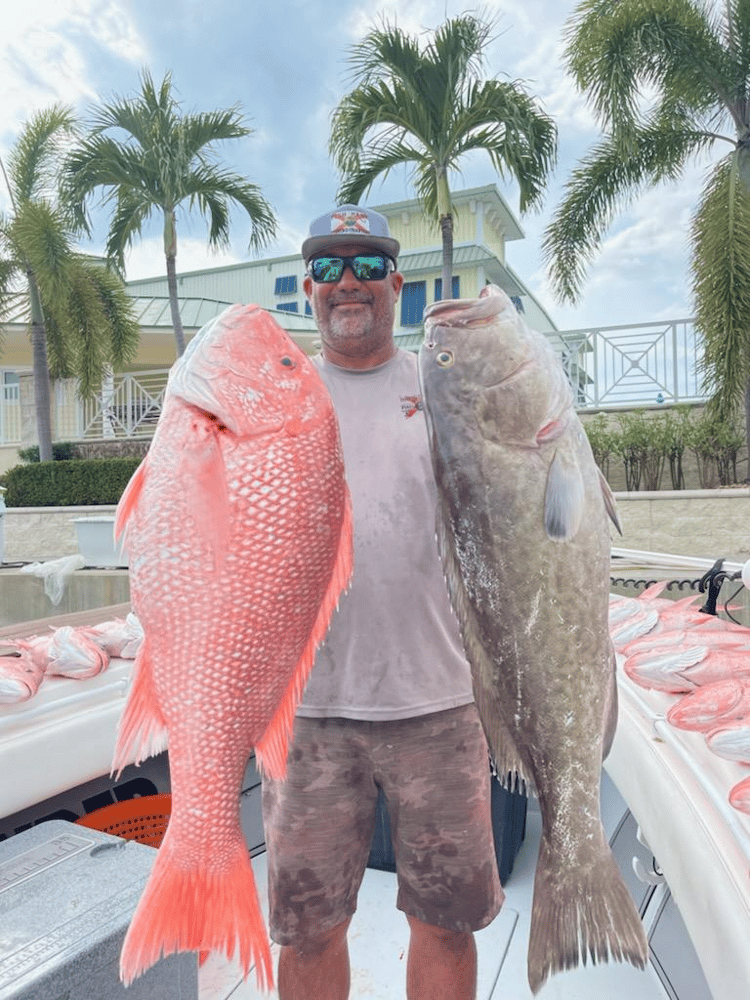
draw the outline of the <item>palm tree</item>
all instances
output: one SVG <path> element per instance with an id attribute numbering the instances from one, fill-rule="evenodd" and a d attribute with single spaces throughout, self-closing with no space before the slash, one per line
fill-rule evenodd
<path id="1" fill-rule="evenodd" d="M 25 301 L 32 343 L 36 417 L 41 461 L 52 459 L 50 407 L 50 377 L 78 377 L 80 395 L 89 395 L 100 385 L 105 371 L 130 359 L 138 348 L 139 328 L 131 313 L 131 304 L 117 275 L 76 251 L 75 240 L 79 234 L 72 214 L 55 190 L 65 144 L 74 135 L 76 123 L 71 109 L 58 104 L 29 118 L 2 168 L 13 211 L 0 217 L 0 319 L 17 310 L 19 297 Z"/>
<path id="2" fill-rule="evenodd" d="M 183 115 L 172 91 L 171 74 L 167 73 L 157 91 L 147 70 L 142 73 L 140 94 L 130 99 L 116 98 L 93 112 L 90 132 L 69 155 L 64 181 L 80 222 L 89 228 L 84 202 L 96 189 L 103 188 L 103 202 L 115 201 L 108 237 L 107 252 L 124 270 L 124 253 L 155 210 L 163 216 L 163 235 L 171 312 L 178 355 L 184 353 L 185 341 L 179 311 L 176 276 L 177 232 L 177 209 L 186 202 L 209 218 L 209 245 L 220 248 L 229 244 L 230 203 L 235 202 L 245 209 L 252 222 L 250 249 L 259 249 L 276 235 L 276 221 L 272 210 L 256 185 L 216 164 L 212 147 L 219 141 L 247 136 L 251 133 L 237 109 Z"/>
<path id="3" fill-rule="evenodd" d="M 744 0 L 726 0 L 719 13 L 698 0 L 588 0 L 578 6 L 568 28 L 567 62 L 578 87 L 587 94 L 604 129 L 604 137 L 576 167 L 545 236 L 544 250 L 553 286 L 561 299 L 576 302 L 584 279 L 586 263 L 591 260 L 618 208 L 648 185 L 678 180 L 687 162 L 703 153 L 725 149 L 710 169 L 690 228 L 691 260 L 696 325 L 704 339 L 704 354 L 698 363 L 704 377 L 704 388 L 713 394 L 709 405 L 719 418 L 727 419 L 744 403 L 750 449 L 750 131 L 750 5 Z M 648 106 L 638 98 L 646 87 L 650 97 Z"/>
<path id="4" fill-rule="evenodd" d="M 448 174 L 465 154 L 478 149 L 485 150 L 498 173 L 514 175 L 519 185 L 521 212 L 540 203 L 545 180 L 556 158 L 556 129 L 519 84 L 481 77 L 483 50 L 490 37 L 493 25 L 468 14 L 446 21 L 425 44 L 386 23 L 370 32 L 351 52 L 356 87 L 342 98 L 333 114 L 329 148 L 342 177 L 339 201 L 356 204 L 378 177 L 400 164 L 413 164 L 412 176 L 426 215 L 440 225 L 443 249 L 442 296 L 451 297 L 453 250 L 453 219 Z"/>

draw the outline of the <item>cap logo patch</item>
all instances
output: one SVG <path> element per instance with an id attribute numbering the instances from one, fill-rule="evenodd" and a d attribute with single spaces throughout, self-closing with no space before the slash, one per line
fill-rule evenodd
<path id="1" fill-rule="evenodd" d="M 331 214 L 331 234 L 370 233 L 370 227 L 368 215 L 364 212 L 352 211 L 338 211 Z"/>

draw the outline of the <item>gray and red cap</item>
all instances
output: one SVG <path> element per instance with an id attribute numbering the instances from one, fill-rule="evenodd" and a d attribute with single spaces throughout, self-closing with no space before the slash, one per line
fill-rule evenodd
<path id="1" fill-rule="evenodd" d="M 400 250 L 400 243 L 391 236 L 387 219 L 382 215 L 370 209 L 347 204 L 327 212 L 314 220 L 310 226 L 309 234 L 302 245 L 302 255 L 307 265 L 311 258 L 325 252 L 332 245 L 341 246 L 342 242 L 350 239 L 360 246 L 372 246 L 374 250 L 384 253 L 395 261 Z"/>

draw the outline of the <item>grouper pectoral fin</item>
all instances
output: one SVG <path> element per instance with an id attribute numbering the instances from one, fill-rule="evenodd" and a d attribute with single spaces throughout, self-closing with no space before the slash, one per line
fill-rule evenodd
<path id="1" fill-rule="evenodd" d="M 499 711 L 497 688 L 494 679 L 497 671 L 481 644 L 480 633 L 456 560 L 453 530 L 439 503 L 436 519 L 436 530 L 438 549 L 442 560 L 449 596 L 458 621 L 466 657 L 471 667 L 474 698 L 488 745 L 492 765 L 501 783 L 507 787 L 513 787 L 517 778 L 524 782 L 530 791 L 535 787 L 530 770 L 525 766 L 510 732 Z"/>
<path id="2" fill-rule="evenodd" d="M 584 508 L 584 482 L 578 463 L 575 459 L 565 456 L 558 449 L 553 457 L 548 473 L 545 495 L 544 524 L 546 533 L 553 541 L 567 541 L 574 537 L 581 524 Z"/>

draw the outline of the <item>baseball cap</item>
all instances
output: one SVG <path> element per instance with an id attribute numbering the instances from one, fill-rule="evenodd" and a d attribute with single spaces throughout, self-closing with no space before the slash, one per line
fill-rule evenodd
<path id="1" fill-rule="evenodd" d="M 310 226 L 309 234 L 302 245 L 302 254 L 306 263 L 315 255 L 325 251 L 330 245 L 350 238 L 359 244 L 371 246 L 396 260 L 400 249 L 400 243 L 391 237 L 387 219 L 373 210 L 350 204 L 346 204 L 327 212 L 314 220 Z"/>

